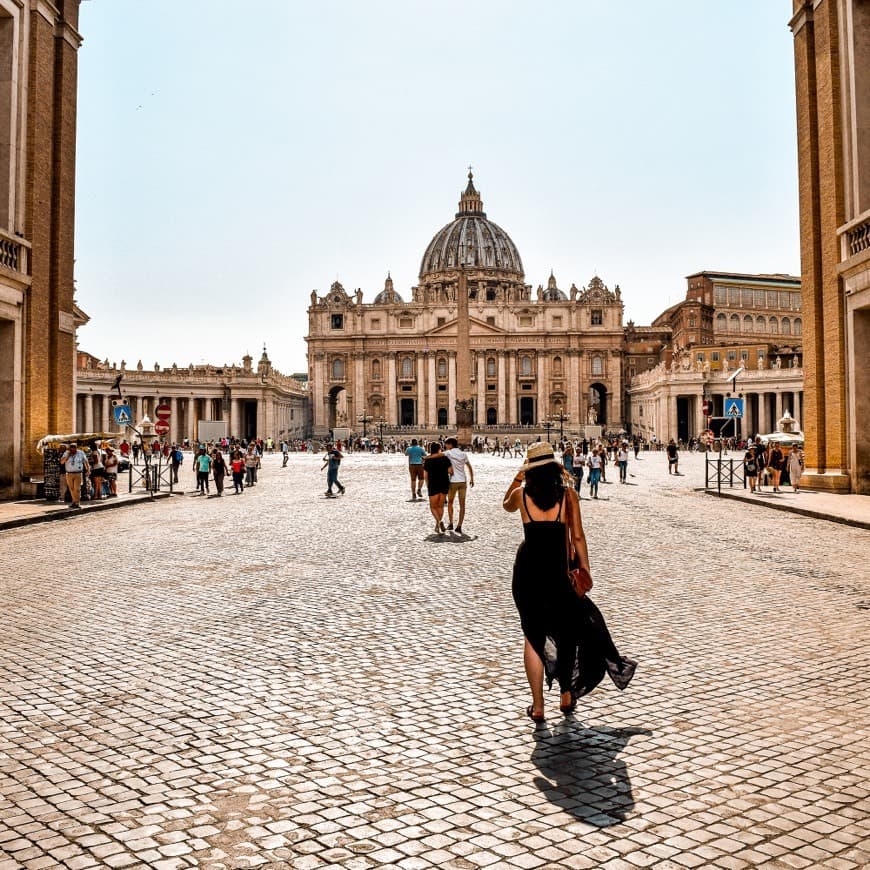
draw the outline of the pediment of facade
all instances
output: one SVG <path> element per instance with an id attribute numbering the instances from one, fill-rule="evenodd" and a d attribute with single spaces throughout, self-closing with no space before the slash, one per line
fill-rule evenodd
<path id="1" fill-rule="evenodd" d="M 471 336 L 507 335 L 511 334 L 506 330 L 473 317 L 469 317 L 469 324 L 470 327 L 469 331 Z M 458 335 L 457 319 L 453 319 L 428 331 L 425 335 L 430 336 L 454 336 Z"/>

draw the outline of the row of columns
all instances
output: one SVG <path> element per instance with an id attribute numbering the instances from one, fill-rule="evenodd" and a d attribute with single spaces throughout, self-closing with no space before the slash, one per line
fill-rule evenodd
<path id="1" fill-rule="evenodd" d="M 524 396 L 534 398 L 539 419 L 551 410 L 549 390 L 554 377 L 562 381 L 567 404 L 566 411 L 573 424 L 580 424 L 585 421 L 588 408 L 588 390 L 581 391 L 580 353 L 564 351 L 557 354 L 563 359 L 562 371 L 554 375 L 551 356 L 544 354 L 536 354 L 535 391 L 523 391 L 518 380 L 518 358 L 524 351 L 497 351 L 492 354 L 476 353 L 474 396 L 476 400 L 478 423 L 484 423 L 488 405 L 486 367 L 487 356 L 494 355 L 496 360 L 496 387 L 495 404 L 499 423 L 515 424 L 519 423 L 519 399 Z M 456 351 L 430 353 L 416 352 L 415 394 L 418 426 L 437 428 L 438 392 L 445 393 L 448 426 L 456 426 L 455 405 L 457 397 Z M 356 425 L 356 417 L 367 404 L 367 367 L 371 361 L 363 354 L 355 354 L 351 358 L 347 379 L 342 383 L 352 390 L 352 399 L 349 405 L 352 426 Z M 328 398 L 329 362 L 324 354 L 316 362 L 313 373 L 313 394 L 319 398 L 315 412 L 318 417 L 314 422 L 317 428 L 328 428 L 329 402 Z M 385 400 L 384 419 L 388 425 L 398 425 L 401 385 L 397 378 L 396 355 L 392 352 L 387 358 L 384 386 Z M 603 383 L 607 390 L 606 421 L 616 422 L 615 405 L 622 393 L 617 366 L 617 374 L 610 377 L 603 375 L 591 379 Z M 437 377 L 437 357 L 447 357 L 447 379 Z M 446 390 L 439 390 L 439 386 L 446 386 Z"/>

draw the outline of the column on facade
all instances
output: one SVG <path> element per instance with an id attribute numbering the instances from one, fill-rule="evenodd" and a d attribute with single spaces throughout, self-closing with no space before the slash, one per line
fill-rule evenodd
<path id="1" fill-rule="evenodd" d="M 416 425 L 424 428 L 428 422 L 427 410 L 428 406 L 427 400 L 425 355 L 421 352 L 416 353 L 416 368 L 415 372 L 416 394 L 417 398 L 416 405 Z"/>
<path id="2" fill-rule="evenodd" d="M 313 382 L 310 396 L 312 419 L 312 426 L 315 434 L 322 435 L 328 425 L 327 410 L 324 388 L 324 357 L 322 353 L 314 354 L 313 375 Z M 242 437 L 241 425 L 235 435 Z"/>
<path id="3" fill-rule="evenodd" d="M 515 425 L 518 421 L 517 379 L 517 355 L 515 351 L 510 351 L 508 355 L 508 422 Z"/>
<path id="4" fill-rule="evenodd" d="M 453 427 L 456 425 L 456 412 L 455 408 L 456 398 L 456 381 L 457 377 L 456 368 L 456 354 L 452 350 L 448 355 L 448 426 Z"/>
<path id="5" fill-rule="evenodd" d="M 669 390 L 667 411 L 668 421 L 668 427 L 664 437 L 668 439 L 673 438 L 676 440 L 678 436 L 678 406 L 677 395 Z"/>
<path id="6" fill-rule="evenodd" d="M 277 434 L 276 429 L 276 425 L 275 402 L 272 396 L 263 399 L 264 413 L 264 422 L 263 437 L 275 439 Z M 349 414 L 348 424 L 352 429 L 354 417 Z M 349 413 L 354 409 L 349 408 Z"/>
<path id="7" fill-rule="evenodd" d="M 783 395 L 781 391 L 776 391 L 775 396 L 775 411 L 774 430 L 779 420 L 783 415 Z"/>
<path id="8" fill-rule="evenodd" d="M 575 427 L 581 425 L 580 394 L 580 372 L 579 370 L 580 358 L 576 351 L 569 351 L 568 358 L 568 384 L 567 388 L 568 396 L 567 412 L 570 419 L 570 426 Z"/>
<path id="9" fill-rule="evenodd" d="M 795 391 L 794 395 L 795 399 L 794 403 L 795 407 L 793 414 L 796 421 L 796 428 L 801 431 L 803 431 L 802 418 L 803 411 L 802 407 L 803 403 L 803 395 L 802 391 Z"/>
<path id="10" fill-rule="evenodd" d="M 93 395 L 90 393 L 86 393 L 84 399 L 84 421 L 85 431 L 90 433 L 94 431 L 94 408 Z"/>
<path id="11" fill-rule="evenodd" d="M 195 446 L 196 438 L 196 399 L 191 395 L 186 401 L 186 419 L 187 437 L 191 446 Z"/>
<path id="12" fill-rule="evenodd" d="M 434 352 L 430 352 L 428 358 L 427 397 L 428 410 L 427 415 L 427 421 L 429 429 L 434 429 L 437 425 L 437 413 L 436 404 L 437 398 L 436 375 L 436 360 Z"/>
<path id="13" fill-rule="evenodd" d="M 744 391 L 744 416 L 741 422 L 742 432 L 743 436 L 748 438 L 755 433 L 754 424 L 752 402 L 752 394 Z"/>
<path id="14" fill-rule="evenodd" d="M 365 384 L 365 365 L 366 361 L 364 353 L 360 352 L 352 354 L 353 366 L 353 416 L 348 422 L 353 431 L 361 431 L 359 418 L 362 414 L 367 412 L 368 399 L 366 395 Z"/>
<path id="15" fill-rule="evenodd" d="M 547 387 L 546 380 L 546 368 L 544 354 L 539 352 L 537 355 L 537 395 L 536 424 L 541 425 L 548 413 L 548 408 L 546 398 L 546 391 Z"/>
<path id="16" fill-rule="evenodd" d="M 759 412 L 758 427 L 761 434 L 769 433 L 771 431 L 768 398 L 768 394 L 764 392 L 759 392 Z"/>
<path id="17" fill-rule="evenodd" d="M 498 379 L 497 383 L 498 403 L 497 422 L 502 425 L 507 422 L 506 403 L 506 368 L 505 353 L 499 350 L 497 358 L 497 375 Z"/>
<path id="18" fill-rule="evenodd" d="M 477 425 L 485 425 L 487 421 L 486 412 L 486 393 L 485 370 L 485 353 L 480 351 L 477 355 L 476 366 L 477 390 Z"/>
<path id="19" fill-rule="evenodd" d="M 397 425 L 397 389 L 396 366 L 396 356 L 395 352 L 388 353 L 387 366 L 386 401 L 387 401 L 387 416 L 386 420 L 389 425 Z"/>
<path id="20" fill-rule="evenodd" d="M 169 399 L 170 409 L 170 428 L 169 439 L 172 444 L 180 440 L 179 415 L 179 402 L 177 397 L 174 396 Z"/>
<path id="21" fill-rule="evenodd" d="M 693 398 L 695 414 L 695 432 L 689 434 L 693 434 L 697 437 L 707 428 L 707 421 L 704 415 L 703 408 L 703 386 L 699 386 L 698 390 Z"/>

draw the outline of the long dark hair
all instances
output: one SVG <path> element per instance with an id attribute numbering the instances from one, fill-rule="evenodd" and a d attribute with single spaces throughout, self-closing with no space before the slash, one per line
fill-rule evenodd
<path id="1" fill-rule="evenodd" d="M 527 470 L 525 476 L 525 490 L 536 506 L 543 511 L 549 510 L 562 500 L 564 493 L 564 480 L 561 466 L 552 461 L 539 467 L 532 467 Z"/>

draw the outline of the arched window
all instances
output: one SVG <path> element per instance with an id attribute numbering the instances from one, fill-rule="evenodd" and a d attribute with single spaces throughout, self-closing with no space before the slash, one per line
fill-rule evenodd
<path id="1" fill-rule="evenodd" d="M 802 320 L 799 318 L 795 318 L 793 325 L 793 335 L 802 335 Z"/>
<path id="2" fill-rule="evenodd" d="M 781 323 L 781 333 L 784 335 L 791 335 L 791 320 L 787 317 L 783 317 Z"/>
<path id="3" fill-rule="evenodd" d="M 758 316 L 756 319 L 756 332 L 762 334 L 767 332 L 767 319 L 763 316 Z"/>
<path id="4" fill-rule="evenodd" d="M 523 356 L 520 360 L 520 374 L 524 376 L 530 376 L 532 373 L 532 362 L 531 357 L 527 356 Z"/>
<path id="5" fill-rule="evenodd" d="M 745 315 L 743 319 L 743 331 L 746 333 L 752 333 L 754 324 L 753 317 L 750 315 Z"/>
<path id="6" fill-rule="evenodd" d="M 371 365 L 371 372 L 373 380 L 380 380 L 381 376 L 381 362 L 377 359 L 373 359 Z"/>
<path id="7" fill-rule="evenodd" d="M 382 418 L 382 406 L 380 400 L 374 400 L 371 404 L 371 411 L 372 417 L 376 420 Z"/>
<path id="8" fill-rule="evenodd" d="M 778 334 L 779 330 L 779 326 L 777 318 L 773 317 L 769 317 L 769 332 L 772 334 Z"/>
<path id="9" fill-rule="evenodd" d="M 440 357 L 437 364 L 438 377 L 442 378 L 447 377 L 447 361 L 445 357 Z"/>
<path id="10" fill-rule="evenodd" d="M 554 375 L 562 375 L 562 361 L 561 357 L 556 356 L 553 361 L 553 371 Z"/>
<path id="11" fill-rule="evenodd" d="M 408 378 L 412 377 L 413 373 L 413 368 L 412 361 L 409 357 L 405 357 L 402 359 L 401 370 L 401 376 L 404 378 Z"/>
<path id="12" fill-rule="evenodd" d="M 344 360 L 337 358 L 332 361 L 332 378 L 335 380 L 340 380 L 344 378 Z"/>
<path id="13" fill-rule="evenodd" d="M 597 355 L 592 357 L 591 366 L 591 371 L 592 375 L 603 375 L 603 360 L 601 356 Z"/>
<path id="14" fill-rule="evenodd" d="M 727 330 L 727 316 L 723 313 L 719 313 L 716 318 L 716 331 L 723 332 Z"/>
<path id="15" fill-rule="evenodd" d="M 486 367 L 487 377 L 491 378 L 496 376 L 496 360 L 492 357 L 487 358 Z"/>
<path id="16" fill-rule="evenodd" d="M 437 421 L 439 427 L 443 427 L 447 426 L 448 417 L 447 408 L 439 408 L 437 412 Z"/>
<path id="17" fill-rule="evenodd" d="M 730 330 L 732 333 L 736 333 L 740 331 L 740 317 L 736 314 L 732 314 L 730 318 Z"/>

